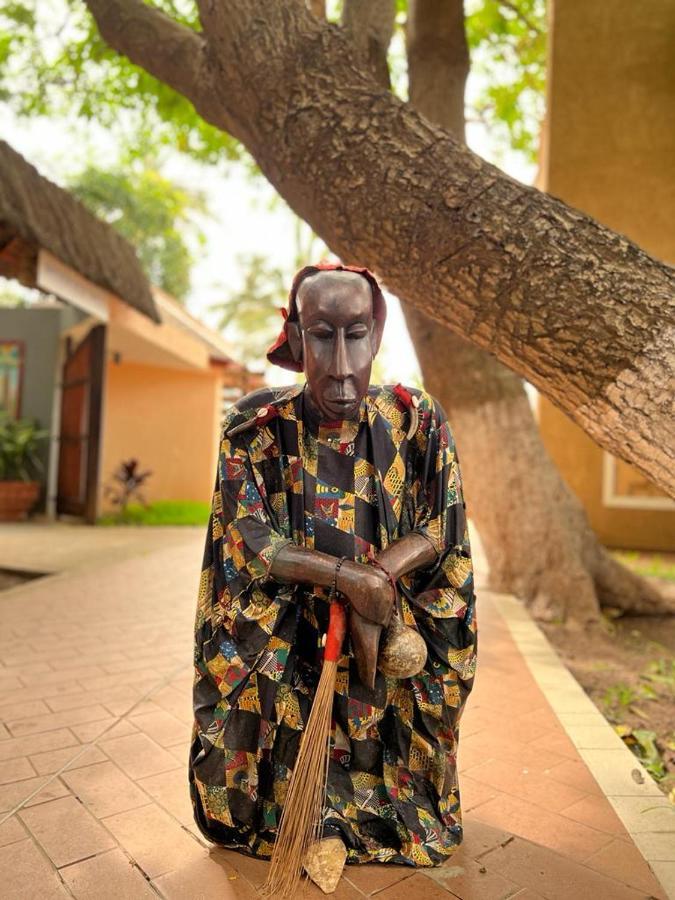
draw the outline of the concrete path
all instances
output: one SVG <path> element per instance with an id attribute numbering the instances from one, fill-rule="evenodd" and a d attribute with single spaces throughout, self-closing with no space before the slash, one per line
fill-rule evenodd
<path id="1" fill-rule="evenodd" d="M 0 567 L 8 565 L 8 545 L 16 566 L 53 571 L 58 563 L 64 571 L 0 593 L 0 893 L 5 898 L 167 898 L 171 900 L 250 900 L 265 876 L 267 864 L 207 845 L 193 824 L 186 779 L 186 759 L 191 719 L 192 624 L 204 536 L 201 529 L 180 529 L 176 540 L 164 528 L 115 538 L 127 547 L 107 551 L 104 538 L 109 529 L 78 529 L 80 553 L 72 548 L 73 534 L 56 527 L 51 531 L 13 525 L 0 528 Z M 381 900 L 417 900 L 519 898 L 630 900 L 668 897 L 578 752 L 532 673 L 500 611 L 501 599 L 482 589 L 478 566 L 479 673 L 462 722 L 459 758 L 465 841 L 445 866 L 431 871 L 372 865 L 347 868 L 334 900 L 376 895 Z M 304 897 L 325 896 L 310 885 Z"/>

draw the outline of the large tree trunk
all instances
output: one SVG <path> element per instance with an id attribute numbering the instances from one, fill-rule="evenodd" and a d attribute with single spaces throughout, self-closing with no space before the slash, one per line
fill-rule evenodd
<path id="1" fill-rule="evenodd" d="M 548 621 L 561 620 L 573 626 L 600 619 L 600 603 L 638 612 L 673 612 L 675 608 L 649 584 L 618 564 L 598 541 L 589 524 L 583 506 L 564 483 L 544 447 L 521 379 L 487 353 L 450 331 L 439 326 L 409 304 L 401 302 L 427 388 L 448 411 L 462 464 L 469 514 L 478 528 L 490 569 L 490 588 L 519 595 L 537 618 Z M 432 121 L 453 132 L 461 141 L 465 140 L 465 86 L 470 67 L 462 0 L 409 0 L 406 30 L 410 103 Z M 357 0 L 344 0 L 344 21 L 356 37 L 361 36 L 360 52 L 381 84 L 392 29 L 383 22 L 382 9 L 373 18 L 374 7 Z M 515 524 L 513 512 L 515 498 L 520 508 L 527 511 Z M 395 11 L 390 3 L 391 23 Z"/>
<path id="2" fill-rule="evenodd" d="M 675 612 L 673 596 L 664 596 L 655 587 L 619 564 L 599 542 L 580 502 L 564 482 L 543 445 L 521 380 L 497 361 L 456 336 L 445 332 L 423 315 L 407 310 L 406 317 L 416 347 L 424 347 L 421 362 L 426 388 L 443 402 L 456 436 L 467 499 L 467 510 L 479 531 L 489 565 L 491 589 L 522 597 L 535 617 L 544 621 L 562 621 L 572 628 L 599 619 L 600 604 L 636 614 L 662 614 Z"/>
<path id="3" fill-rule="evenodd" d="M 86 0 L 106 41 L 189 98 L 203 118 L 241 139 L 286 202 L 340 255 L 365 261 L 382 276 L 390 289 L 527 378 L 606 449 L 632 463 L 663 488 L 675 494 L 675 423 L 671 412 L 675 341 L 673 322 L 675 270 L 651 258 L 636 245 L 555 198 L 519 183 L 468 150 L 462 143 L 377 85 L 358 63 L 358 56 L 342 29 L 322 22 L 298 2 L 199 0 L 203 34 L 193 33 L 139 0 Z"/>

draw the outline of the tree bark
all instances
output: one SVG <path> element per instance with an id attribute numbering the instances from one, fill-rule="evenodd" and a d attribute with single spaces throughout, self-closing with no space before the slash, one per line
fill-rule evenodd
<path id="1" fill-rule="evenodd" d="M 203 34 L 186 30 L 138 0 L 86 0 L 107 43 L 191 99 L 202 117 L 241 140 L 256 159 L 263 173 L 301 218 L 343 257 L 364 261 L 382 276 L 388 288 L 527 378 L 607 450 L 632 463 L 669 493 L 675 494 L 675 450 L 672 387 L 675 364 L 675 270 L 653 259 L 632 242 L 558 200 L 512 179 L 468 150 L 462 143 L 377 85 L 361 67 L 347 35 L 337 26 L 321 22 L 296 0 L 289 3 L 199 0 Z"/>
<path id="2" fill-rule="evenodd" d="M 402 299 L 402 307 L 428 390 L 438 398 L 448 413 L 461 460 L 469 514 L 477 527 L 489 565 L 491 589 L 520 596 L 536 618 L 546 621 L 560 620 L 572 627 L 599 620 L 601 603 L 630 612 L 675 613 L 675 606 L 644 581 L 616 562 L 594 535 L 581 504 L 567 487 L 545 449 L 527 397 L 522 379 L 486 353 L 449 330 L 440 327 Z M 465 140 L 464 92 L 470 66 L 462 0 L 409 0 L 406 33 L 410 102 L 420 113 Z M 351 13 L 351 28 L 372 34 L 368 63 L 376 74 L 386 62 L 391 31 L 367 21 L 370 11 L 358 0 L 345 0 L 344 13 Z M 527 514 L 518 518 L 518 528 L 503 528 L 513 517 L 514 497 Z M 373 63 L 372 53 L 380 54 L 381 64 Z M 603 576 L 612 571 L 610 582 Z"/>
<path id="3" fill-rule="evenodd" d="M 625 613 L 662 615 L 675 613 L 675 599 L 619 564 L 597 539 L 581 503 L 565 483 L 543 445 L 521 380 L 496 360 L 454 335 L 446 333 L 422 314 L 408 310 L 405 315 L 416 346 L 426 346 L 421 362 L 426 388 L 443 403 L 456 436 L 467 499 L 467 511 L 477 527 L 489 566 L 489 588 L 521 597 L 535 618 L 544 621 L 560 621 L 571 627 L 582 627 L 600 618 L 600 606 L 610 606 Z"/>
<path id="4" fill-rule="evenodd" d="M 396 0 L 343 0 L 342 25 L 349 31 L 352 43 L 378 84 L 385 90 L 390 89 L 390 75 L 387 57 L 387 51 L 393 35 L 396 11 Z"/>

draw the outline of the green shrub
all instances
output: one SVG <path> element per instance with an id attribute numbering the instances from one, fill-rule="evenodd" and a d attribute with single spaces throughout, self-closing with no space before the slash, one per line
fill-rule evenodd
<path id="1" fill-rule="evenodd" d="M 37 420 L 23 419 L 14 419 L 4 410 L 0 410 L 0 481 L 34 481 L 41 474 L 43 468 L 38 455 L 38 450 L 41 443 L 49 434 L 48 430 L 40 428 Z"/>

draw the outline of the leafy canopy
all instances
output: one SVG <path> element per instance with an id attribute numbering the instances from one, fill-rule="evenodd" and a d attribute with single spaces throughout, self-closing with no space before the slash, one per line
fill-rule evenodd
<path id="1" fill-rule="evenodd" d="M 20 115 L 54 117 L 94 121 L 114 131 L 117 140 L 131 148 L 135 146 L 169 148 L 188 154 L 200 162 L 213 163 L 242 158 L 244 152 L 238 142 L 202 120 L 187 100 L 106 45 L 85 5 L 78 0 L 0 0 L 0 98 Z M 196 4 L 182 0 L 159 0 L 152 4 L 187 26 L 197 28 Z"/>
<path id="2" fill-rule="evenodd" d="M 135 247 L 140 261 L 150 281 L 159 286 L 178 299 L 185 299 L 190 289 L 190 274 L 194 259 L 188 241 L 189 237 L 202 244 L 205 239 L 192 218 L 193 212 L 206 213 L 207 207 L 203 196 L 178 186 L 161 175 L 152 165 L 135 163 L 110 171 L 91 165 L 70 181 L 68 187 L 96 216 L 110 224 Z"/>
<path id="3" fill-rule="evenodd" d="M 101 38 L 92 18 L 81 0 L 0 0 L 0 97 L 19 115 L 77 118 L 114 129 L 117 136 L 133 153 L 133 147 L 150 145 L 186 153 L 198 161 L 216 164 L 238 159 L 253 167 L 250 157 L 237 141 L 202 121 L 187 100 L 108 47 Z M 544 108 L 546 33 L 546 0 L 466 0 L 465 24 L 474 72 L 480 75 L 481 89 L 467 100 L 467 122 L 481 122 L 493 140 L 495 158 L 507 147 L 521 153 L 530 163 L 537 158 L 539 128 Z M 199 31 L 197 8 L 193 0 L 153 0 L 153 5 L 184 25 Z M 394 78 L 395 85 L 405 82 L 405 62 L 400 41 L 393 44 L 389 62 L 393 73 L 402 72 L 402 78 Z M 403 28 L 407 11 L 407 0 L 397 0 L 397 23 Z M 338 19 L 341 3 L 328 3 L 330 19 Z"/>

